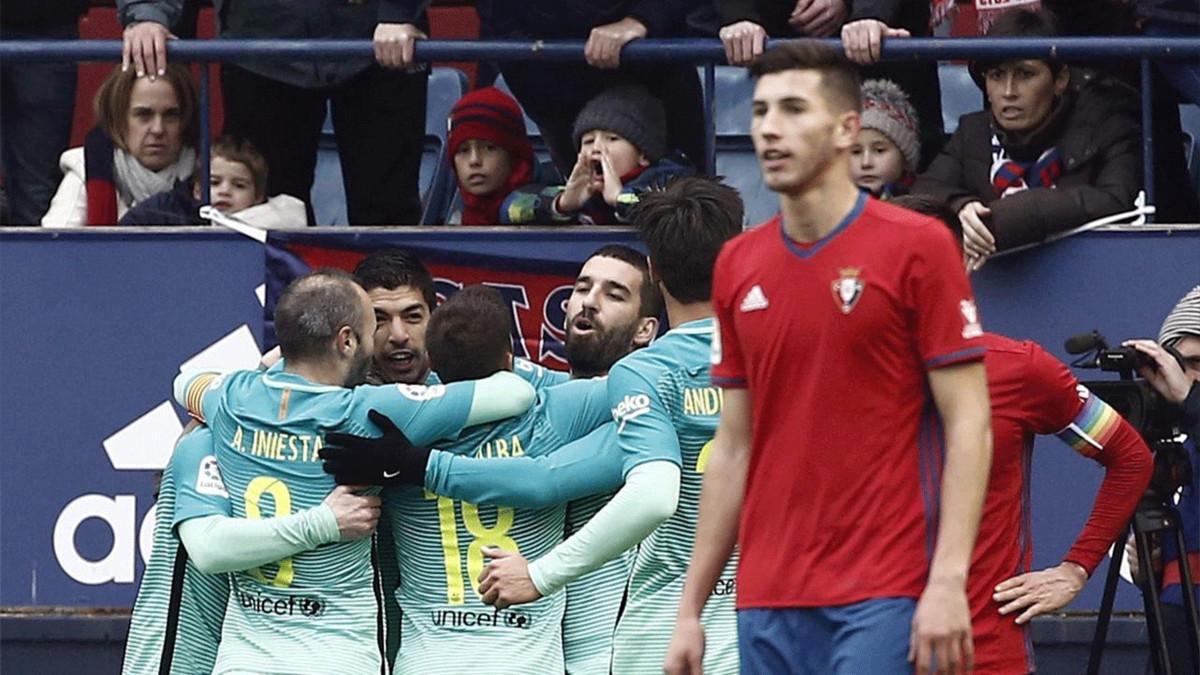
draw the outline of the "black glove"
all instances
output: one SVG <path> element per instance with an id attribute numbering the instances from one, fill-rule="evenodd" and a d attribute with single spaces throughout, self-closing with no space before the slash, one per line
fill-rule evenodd
<path id="1" fill-rule="evenodd" d="M 377 485 L 400 484 L 423 485 L 430 450 L 414 446 L 399 428 L 386 416 L 372 408 L 368 413 L 370 421 L 383 431 L 382 437 L 374 438 L 341 433 L 326 434 L 326 445 L 317 452 L 324 463 L 324 471 L 334 476 L 337 483 L 345 485 Z"/>

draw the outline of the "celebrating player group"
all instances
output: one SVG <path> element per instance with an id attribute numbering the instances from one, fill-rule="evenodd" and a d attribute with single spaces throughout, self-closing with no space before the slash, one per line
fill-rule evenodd
<path id="1" fill-rule="evenodd" d="M 625 246 L 605 246 L 583 262 L 566 306 L 566 374 L 512 356 L 510 308 L 492 288 L 468 285 L 438 305 L 430 273 L 405 250 L 374 251 L 350 274 L 322 269 L 295 280 L 280 296 L 273 315 L 281 358 L 255 371 L 181 373 L 174 397 L 196 420 L 178 443 L 160 486 L 153 554 L 139 590 L 125 654 L 124 673 L 432 674 L 877 673 L 1031 673 L 1028 620 L 1073 600 L 1128 518 L 1149 477 L 1149 452 L 1134 430 L 1039 347 L 983 332 L 951 219 L 919 203 L 896 206 L 861 193 L 850 179 L 847 160 L 859 132 L 860 86 L 852 66 L 820 44 L 799 42 L 770 49 L 755 61 L 752 134 L 765 185 L 779 195 L 780 215 L 745 233 L 737 191 L 706 178 L 680 178 L 641 196 L 632 219 L 649 257 Z M 1027 523 L 1028 456 L 1037 433 L 1056 434 L 1107 469 L 1092 515 L 1061 566 L 1032 572 Z"/>

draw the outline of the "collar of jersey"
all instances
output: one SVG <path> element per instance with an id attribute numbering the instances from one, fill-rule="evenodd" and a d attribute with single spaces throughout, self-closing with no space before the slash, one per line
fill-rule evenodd
<path id="1" fill-rule="evenodd" d="M 299 375 L 283 371 L 268 371 L 262 378 L 264 384 L 269 387 L 279 389 L 291 389 L 311 393 L 322 393 L 339 391 L 345 388 L 328 385 L 316 384 Z"/>
<path id="2" fill-rule="evenodd" d="M 712 332 L 713 324 L 713 317 L 705 317 L 705 318 L 693 320 L 682 324 L 672 329 L 668 332 L 675 334 L 703 334 Z"/>
<path id="3" fill-rule="evenodd" d="M 784 228 L 782 214 L 779 219 L 779 229 L 780 235 L 785 245 L 793 254 L 802 259 L 806 259 L 814 256 L 849 226 L 854 221 L 860 216 L 867 202 L 867 192 L 860 190 L 859 194 L 854 206 L 851 210 L 835 228 L 822 238 L 807 247 L 800 246 L 788 236 Z"/>

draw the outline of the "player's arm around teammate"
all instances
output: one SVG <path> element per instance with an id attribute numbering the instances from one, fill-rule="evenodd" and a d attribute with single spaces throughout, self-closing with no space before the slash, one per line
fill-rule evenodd
<path id="1" fill-rule="evenodd" d="M 663 670 L 672 675 L 685 675 L 702 672 L 704 649 L 704 629 L 700 622 L 701 613 L 732 552 L 737 539 L 739 521 L 751 449 L 751 405 L 748 391 L 744 389 L 724 389 L 721 418 L 709 457 L 702 489 L 694 552 L 690 563 L 672 640 Z"/>
<path id="2" fill-rule="evenodd" d="M 176 526 L 180 539 L 198 570 L 209 574 L 245 570 L 271 563 L 326 544 L 363 538 L 373 534 L 380 515 L 380 498 L 376 495 L 359 495 L 354 492 L 362 487 L 337 486 L 319 506 L 282 517 L 255 519 L 236 518 L 228 515 L 209 515 L 195 518 L 177 519 Z"/>

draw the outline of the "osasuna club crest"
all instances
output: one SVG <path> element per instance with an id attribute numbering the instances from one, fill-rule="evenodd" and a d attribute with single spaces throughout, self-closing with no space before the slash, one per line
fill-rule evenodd
<path id="1" fill-rule="evenodd" d="M 831 287 L 834 299 L 844 315 L 848 314 L 853 310 L 863 293 L 865 286 L 860 276 L 861 268 L 853 267 L 839 268 L 839 279 L 832 282 Z"/>

